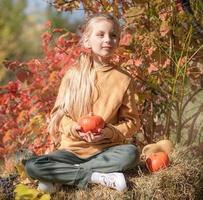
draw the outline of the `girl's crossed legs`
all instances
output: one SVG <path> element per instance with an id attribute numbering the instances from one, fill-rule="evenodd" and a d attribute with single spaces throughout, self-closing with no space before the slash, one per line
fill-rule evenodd
<path id="1" fill-rule="evenodd" d="M 119 145 L 108 148 L 101 152 L 97 154 L 87 158 L 81 158 L 70 152 L 63 150 L 58 150 L 52 153 L 46 155 L 38 156 L 32 158 L 26 161 L 25 166 L 28 175 L 32 178 L 37 179 L 40 181 L 56 183 L 60 183 L 70 185 L 76 185 L 83 188 L 87 186 L 87 184 L 92 182 L 91 178 L 94 172 L 105 173 L 120 172 L 134 167 L 138 162 L 139 158 L 139 154 L 137 149 L 134 145 L 128 144 L 123 145 Z"/>

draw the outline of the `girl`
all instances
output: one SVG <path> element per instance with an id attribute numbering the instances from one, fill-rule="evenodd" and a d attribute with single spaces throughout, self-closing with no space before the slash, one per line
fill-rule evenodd
<path id="1" fill-rule="evenodd" d="M 56 133 L 60 133 L 60 145 L 57 151 L 46 155 L 38 156 L 32 158 L 26 161 L 25 166 L 28 175 L 33 178 L 39 180 L 39 189 L 44 191 L 53 192 L 55 187 L 53 183 L 58 183 L 70 185 L 75 185 L 84 188 L 90 183 L 96 183 L 122 191 L 127 189 L 125 178 L 122 171 L 132 168 L 137 164 L 139 156 L 137 149 L 134 145 L 126 143 L 126 139 L 132 137 L 133 133 L 138 129 L 137 96 L 135 92 L 133 81 L 129 75 L 125 73 L 120 69 L 113 66 L 110 62 L 110 57 L 118 46 L 120 35 L 120 27 L 118 22 L 109 14 L 100 14 L 93 17 L 86 23 L 81 40 L 83 46 L 91 51 L 91 53 L 85 53 L 81 54 L 77 61 L 67 72 L 62 80 L 54 107 L 51 113 L 51 118 L 49 126 L 49 131 L 51 135 L 55 135 Z M 87 134 L 83 133 L 78 123 L 79 118 L 88 114 L 93 113 L 102 117 L 105 121 L 105 127 L 98 130 L 100 134 L 91 133 Z"/>

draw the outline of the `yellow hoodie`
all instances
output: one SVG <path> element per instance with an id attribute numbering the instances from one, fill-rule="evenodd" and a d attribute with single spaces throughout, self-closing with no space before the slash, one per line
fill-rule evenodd
<path id="1" fill-rule="evenodd" d="M 135 90 L 135 86 L 134 81 L 127 73 L 120 69 L 113 67 L 102 67 L 96 69 L 96 86 L 99 91 L 99 96 L 94 103 L 93 108 L 93 113 L 100 116 L 104 119 L 106 124 L 102 132 L 104 133 L 106 138 L 101 141 L 92 143 L 82 140 L 75 131 L 73 127 L 77 122 L 72 120 L 68 115 L 64 115 L 61 121 L 59 126 L 59 130 L 61 134 L 61 141 L 59 149 L 67 150 L 72 152 L 78 156 L 83 158 L 88 157 L 97 153 L 108 147 L 117 145 L 125 143 L 127 138 L 131 138 L 134 133 L 138 130 L 139 126 L 139 118 L 137 108 L 137 103 L 138 97 Z M 60 87 L 63 88 L 63 80 Z M 59 91 L 60 94 L 60 88 Z"/>

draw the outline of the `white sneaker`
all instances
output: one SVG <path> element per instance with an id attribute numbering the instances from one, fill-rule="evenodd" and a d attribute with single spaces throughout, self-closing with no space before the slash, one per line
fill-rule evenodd
<path id="1" fill-rule="evenodd" d="M 54 184 L 50 182 L 39 182 L 38 184 L 38 188 L 36 188 L 40 191 L 47 193 L 53 193 L 55 192 L 59 189 L 59 185 L 58 184 Z"/>
<path id="2" fill-rule="evenodd" d="M 127 187 L 124 175 L 122 174 L 124 173 L 105 173 L 93 172 L 91 179 L 92 184 L 93 183 L 96 183 L 101 184 L 108 187 L 113 188 L 121 192 L 125 191 L 126 189 L 127 191 Z"/>

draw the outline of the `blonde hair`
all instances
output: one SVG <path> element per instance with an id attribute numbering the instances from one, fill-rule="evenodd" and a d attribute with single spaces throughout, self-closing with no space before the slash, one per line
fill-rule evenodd
<path id="1" fill-rule="evenodd" d="M 93 59 L 91 53 L 82 53 L 74 65 L 68 70 L 64 76 L 60 86 L 57 98 L 53 110 L 52 108 L 51 116 L 48 128 L 49 133 L 52 134 L 56 133 L 58 130 L 60 122 L 64 115 L 68 115 L 71 118 L 76 121 L 82 116 L 86 115 L 92 112 L 93 97 L 93 93 L 95 78 L 95 70 L 93 67 Z M 107 14 L 98 14 L 90 18 L 86 23 L 83 30 L 81 39 L 80 44 L 86 48 L 87 47 L 87 43 L 92 31 L 92 24 L 96 23 L 99 20 L 106 20 L 110 21 L 115 24 L 118 28 L 120 27 L 118 22 L 111 15 Z"/>

